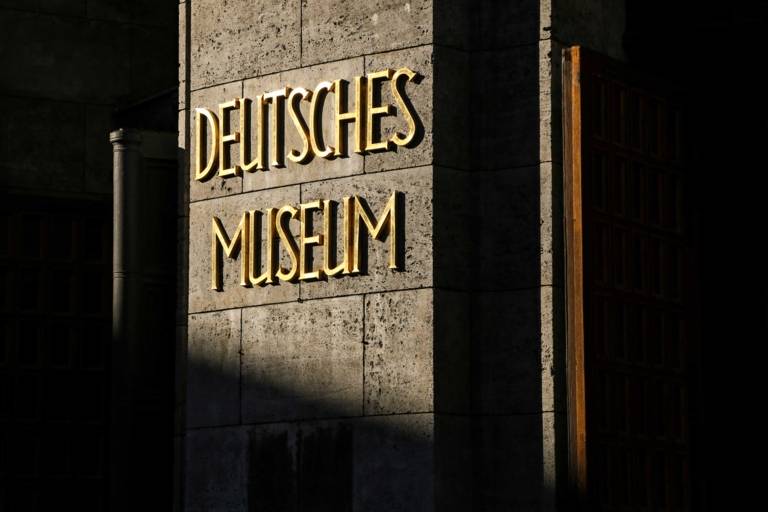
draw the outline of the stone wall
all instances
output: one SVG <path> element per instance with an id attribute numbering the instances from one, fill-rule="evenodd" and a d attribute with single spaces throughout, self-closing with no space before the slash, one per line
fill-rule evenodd
<path id="1" fill-rule="evenodd" d="M 387 67 L 409 67 L 424 76 L 407 90 L 425 130 L 417 147 L 295 165 L 204 182 L 188 181 L 189 221 L 181 220 L 180 233 L 188 233 L 188 303 L 180 306 L 180 362 L 187 372 L 179 387 L 177 441 L 180 456 L 179 507 L 185 510 L 460 510 L 550 509 L 554 508 L 563 429 L 560 198 L 559 40 L 553 39 L 549 3 L 527 0 L 516 2 L 287 0 L 280 2 L 190 0 L 180 4 L 180 145 L 194 155 L 193 109 L 290 85 L 312 87 L 320 80 L 351 77 Z M 386 269 L 386 245 L 370 241 L 366 275 L 249 289 L 237 285 L 240 261 L 224 262 L 224 291 L 210 291 L 210 222 L 215 214 L 231 234 L 244 210 L 359 194 L 378 212 L 393 189 L 405 192 L 405 270 L 399 273 Z"/>

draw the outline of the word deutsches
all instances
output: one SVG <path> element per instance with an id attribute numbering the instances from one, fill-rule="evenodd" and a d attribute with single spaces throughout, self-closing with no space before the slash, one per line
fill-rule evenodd
<path id="1" fill-rule="evenodd" d="M 394 270 L 403 270 L 402 255 L 403 251 L 402 230 L 398 224 L 403 221 L 404 194 L 394 191 L 378 217 L 372 213 L 366 201 L 357 195 L 342 198 L 343 219 L 339 230 L 338 219 L 339 204 L 334 200 L 316 200 L 295 206 L 287 205 L 262 211 L 250 210 L 244 211 L 233 235 L 229 236 L 218 217 L 212 217 L 211 248 L 211 289 L 222 291 L 222 276 L 223 256 L 232 259 L 240 258 L 240 285 L 245 287 L 264 286 L 282 281 L 293 282 L 323 279 L 332 276 L 356 275 L 364 272 L 364 262 L 367 257 L 367 243 L 369 235 L 374 240 L 389 242 L 388 267 Z M 322 215 L 322 233 L 315 233 L 313 219 L 315 212 Z M 313 249 L 322 247 L 323 260 L 321 265 L 314 265 Z M 282 266 L 280 260 L 280 247 L 286 251 L 291 263 L 288 269 Z M 293 219 L 299 221 L 299 233 L 292 233 L 289 223 Z M 340 237 L 342 251 L 337 252 Z"/>
<path id="2" fill-rule="evenodd" d="M 392 69 L 388 68 L 354 78 L 354 107 L 350 109 L 348 100 L 350 83 L 342 79 L 320 82 L 313 90 L 288 86 L 251 98 L 237 98 L 218 104 L 218 114 L 206 108 L 195 108 L 196 149 L 195 154 L 195 179 L 199 181 L 210 179 L 216 171 L 218 176 L 224 178 L 267 169 L 285 167 L 285 158 L 299 164 L 305 164 L 315 157 L 330 159 L 348 155 L 347 126 L 354 123 L 354 151 L 359 154 L 391 150 L 397 146 L 409 146 L 415 143 L 418 117 L 406 95 L 406 83 L 418 80 L 418 74 L 408 68 Z M 402 113 L 406 128 L 405 134 L 397 131 L 387 139 L 381 140 L 376 127 L 381 118 L 396 114 L 396 107 L 391 104 L 381 104 L 381 89 L 388 83 L 398 111 Z M 323 114 L 329 93 L 334 95 L 333 146 L 323 139 Z M 286 109 L 292 125 L 300 137 L 302 147 L 285 150 L 285 127 Z M 231 144 L 239 144 L 239 163 L 230 163 L 229 148 Z M 239 118 L 238 130 L 230 130 L 229 122 L 235 111 Z M 308 103 L 308 120 L 301 112 L 302 101 Z M 256 134 L 256 148 L 251 147 L 252 131 Z"/>

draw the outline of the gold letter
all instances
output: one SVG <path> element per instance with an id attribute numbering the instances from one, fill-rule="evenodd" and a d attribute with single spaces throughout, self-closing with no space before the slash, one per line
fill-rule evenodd
<path id="1" fill-rule="evenodd" d="M 288 251 L 291 261 L 291 267 L 287 272 L 281 265 L 275 276 L 284 281 L 291 281 L 295 280 L 299 272 L 298 258 L 299 250 L 297 245 L 291 233 L 288 224 L 284 225 L 283 220 L 287 212 L 289 223 L 292 218 L 297 218 L 298 210 L 290 205 L 285 205 L 278 210 L 276 217 L 276 228 L 279 236 Z"/>
<path id="2" fill-rule="evenodd" d="M 359 76 L 355 78 L 356 96 L 355 107 L 354 111 L 347 111 L 347 88 L 348 82 L 340 79 L 334 82 L 335 102 L 336 107 L 335 130 L 336 147 L 334 153 L 335 156 L 347 156 L 347 144 L 346 137 L 343 136 L 343 127 L 347 122 L 355 122 L 355 152 L 362 154 L 364 151 L 365 141 L 364 137 L 365 109 L 365 94 L 366 86 L 365 77 Z"/>
<path id="3" fill-rule="evenodd" d="M 196 148 L 196 169 L 195 180 L 202 181 L 207 178 L 214 167 L 217 157 L 218 152 L 219 124 L 216 115 L 206 108 L 196 108 L 195 112 Z M 206 117 L 209 126 L 211 130 L 211 139 L 210 154 L 205 168 L 201 170 L 202 164 L 202 146 L 204 142 L 202 135 L 202 116 Z"/>
<path id="4" fill-rule="evenodd" d="M 300 262 L 299 267 L 300 269 L 299 280 L 319 279 L 323 277 L 323 269 L 313 271 L 307 268 L 307 264 L 314 260 L 312 258 L 312 249 L 307 250 L 307 248 L 316 245 L 323 246 L 324 239 L 322 234 L 312 236 L 307 230 L 308 226 L 313 225 L 311 217 L 312 210 L 320 209 L 322 203 L 319 200 L 299 205 L 300 211 L 301 233 L 300 244 Z M 309 223 L 307 220 L 307 211 L 310 216 Z"/>
<path id="5" fill-rule="evenodd" d="M 342 262 L 335 266 L 333 266 L 337 259 L 336 250 L 337 246 L 336 223 L 336 202 L 329 200 L 323 200 L 325 242 L 324 247 L 324 273 L 328 276 L 333 276 L 341 272 L 348 274 L 352 271 L 351 264 L 354 247 L 352 246 L 353 238 L 352 232 L 354 212 L 354 205 L 352 197 L 343 197 L 344 211 L 342 237 L 342 244 L 344 252 L 344 257 Z"/>
<path id="6" fill-rule="evenodd" d="M 302 139 L 302 149 L 300 153 L 294 149 L 289 152 L 288 157 L 291 161 L 302 164 L 307 162 L 311 159 L 309 136 L 309 129 L 301 113 L 299 102 L 304 99 L 309 101 L 312 97 L 312 93 L 301 87 L 292 90 L 288 98 L 288 105 L 289 113 Z"/>
<path id="7" fill-rule="evenodd" d="M 385 151 L 390 149 L 391 145 L 389 140 L 374 142 L 374 122 L 376 118 L 394 114 L 392 105 L 378 106 L 374 104 L 374 94 L 378 81 L 385 80 L 389 80 L 392 76 L 393 70 L 389 69 L 384 70 L 368 74 L 367 114 L 366 129 L 366 151 Z"/>
<path id="8" fill-rule="evenodd" d="M 285 98 L 290 94 L 291 88 L 286 87 L 264 94 L 263 97 L 265 102 L 271 102 L 272 118 L 272 134 L 271 138 L 272 146 L 272 158 L 271 165 L 275 167 L 284 167 L 284 108 Z"/>
<path id="9" fill-rule="evenodd" d="M 240 141 L 240 133 L 237 131 L 227 134 L 229 117 L 228 112 L 230 110 L 239 108 L 240 101 L 237 97 L 236 99 L 219 104 L 219 115 L 221 135 L 219 139 L 219 177 L 223 177 L 236 176 L 240 174 L 240 167 L 237 165 L 227 168 L 229 161 L 229 152 L 227 146 L 229 144 Z"/>
<path id="10" fill-rule="evenodd" d="M 364 222 L 371 237 L 380 241 L 389 236 L 390 245 L 389 254 L 389 268 L 398 270 L 402 269 L 399 259 L 397 243 L 398 239 L 397 226 L 399 219 L 397 204 L 398 192 L 393 192 L 377 222 L 366 202 L 361 198 L 355 195 L 354 234 L 354 263 L 352 272 L 360 272 L 360 244 L 361 228 L 360 219 Z M 385 233 L 385 226 L 389 232 Z"/>
<path id="11" fill-rule="evenodd" d="M 265 252 L 266 258 L 266 263 L 264 271 L 257 277 L 254 272 L 261 269 L 261 223 L 262 213 L 257 211 L 250 211 L 251 220 L 250 223 L 250 254 L 251 258 L 249 266 L 249 280 L 252 285 L 273 284 L 277 270 L 276 263 L 274 237 L 275 239 L 275 208 L 268 208 L 267 213 L 266 248 Z M 258 239 L 258 247 L 256 245 Z"/>
<path id="12" fill-rule="evenodd" d="M 241 286 L 250 286 L 250 284 L 247 280 L 249 275 L 248 266 L 250 258 L 248 253 L 250 249 L 249 239 L 249 217 L 248 212 L 244 212 L 235 234 L 230 241 L 220 221 L 216 216 L 212 217 L 211 254 L 211 266 L 212 272 L 211 289 L 216 290 L 222 290 L 221 269 L 222 262 L 221 251 L 222 247 L 227 257 L 233 259 L 237 258 L 238 252 L 242 247 L 243 253 L 241 259 Z"/>
<path id="13" fill-rule="evenodd" d="M 322 127 L 322 114 L 324 103 L 327 93 L 334 91 L 334 84 L 325 81 L 318 84 L 314 90 L 310 110 L 310 139 L 313 151 L 317 157 L 328 158 L 332 157 L 333 153 L 333 147 L 326 146 L 324 142 Z"/>
<path id="14" fill-rule="evenodd" d="M 415 113 L 404 100 L 405 92 L 405 83 L 414 79 L 418 75 L 408 68 L 400 68 L 394 74 L 391 83 L 391 90 L 398 106 L 398 109 L 402 111 L 408 126 L 408 133 L 404 136 L 397 131 L 390 140 L 399 146 L 407 146 L 413 139 L 416 134 Z M 407 80 L 400 81 L 404 76 Z"/>
<path id="15" fill-rule="evenodd" d="M 250 159 L 251 139 L 250 133 L 251 111 L 251 100 L 247 98 L 242 98 L 240 106 L 240 129 L 242 137 L 240 145 L 240 166 L 242 170 L 251 172 L 254 167 L 258 170 L 264 170 L 266 162 L 265 154 L 266 154 L 267 133 L 266 129 L 267 127 L 266 112 L 264 106 L 263 97 L 260 95 L 256 97 L 257 112 L 256 128 L 257 126 L 257 156 L 251 161 L 247 161 Z"/>

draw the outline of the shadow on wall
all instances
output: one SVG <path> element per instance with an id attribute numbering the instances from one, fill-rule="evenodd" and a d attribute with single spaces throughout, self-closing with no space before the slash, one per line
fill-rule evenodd
<path id="1" fill-rule="evenodd" d="M 188 374 L 184 509 L 190 511 L 347 511 L 495 510 L 513 508 L 540 508 L 545 495 L 552 494 L 551 481 L 545 481 L 546 442 L 543 435 L 554 415 L 540 413 L 541 389 L 532 384 L 540 382 L 539 321 L 511 327 L 512 318 L 531 315 L 521 308 L 482 326 L 485 339 L 477 339 L 467 366 L 486 367 L 486 372 L 471 372 L 474 409 L 458 410 L 453 396 L 440 396 L 459 386 L 444 377 L 446 366 L 439 366 L 445 354 L 436 339 L 433 360 L 421 368 L 423 375 L 402 370 L 414 361 L 409 359 L 388 367 L 387 353 L 370 349 L 377 357 L 363 354 L 370 346 L 362 342 L 362 326 L 347 326 L 356 335 L 342 342 L 321 340 L 328 332 L 317 326 L 318 334 L 301 340 L 298 335 L 242 319 L 242 349 L 240 310 L 190 315 L 190 328 Z M 378 413 L 382 393 L 403 406 L 396 414 Z M 375 363 L 388 368 L 388 375 L 375 375 L 370 371 Z M 331 315 L 346 316 L 346 311 L 329 309 Z M 289 308 L 302 308 L 305 304 L 285 304 Z M 431 365 L 436 365 L 433 390 Z M 501 360 L 518 362 L 504 367 Z M 540 300 L 536 291 L 528 299 Z M 488 315 L 497 312 L 489 305 Z M 380 387 L 385 380 L 391 389 Z M 258 328 L 258 334 L 244 332 Z"/>

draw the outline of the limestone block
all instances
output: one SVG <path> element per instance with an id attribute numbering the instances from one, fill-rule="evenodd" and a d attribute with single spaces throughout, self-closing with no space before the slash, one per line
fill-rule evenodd
<path id="1" fill-rule="evenodd" d="M 366 270 L 363 274 L 329 278 L 325 281 L 306 282 L 301 285 L 301 298 L 314 298 L 357 293 L 370 293 L 391 290 L 432 286 L 432 276 L 433 210 L 432 206 L 433 188 L 433 167 L 423 167 L 317 182 L 302 185 L 302 199 L 306 201 L 328 198 L 340 201 L 342 197 L 356 195 L 365 199 L 375 215 L 379 215 L 393 191 L 403 192 L 405 218 L 403 223 L 404 269 L 400 271 L 388 269 L 389 241 L 379 241 L 368 238 Z M 323 255 L 319 253 L 316 265 L 321 265 Z M 338 262 L 343 257 L 339 245 Z"/>
<path id="2" fill-rule="evenodd" d="M 189 217 L 178 217 L 176 220 L 177 231 L 176 242 L 176 315 L 176 324 L 181 325 L 186 324 L 187 318 L 189 299 L 189 291 L 188 287 L 189 281 L 189 255 L 188 251 L 189 243 Z"/>
<path id="3" fill-rule="evenodd" d="M 191 92 L 190 99 L 189 135 L 190 135 L 188 156 L 189 160 L 190 200 L 195 201 L 208 198 L 217 197 L 238 193 L 242 191 L 242 178 L 235 176 L 223 178 L 217 176 L 215 170 L 209 179 L 202 181 L 195 180 L 196 153 L 195 109 L 199 107 L 207 108 L 218 115 L 218 104 L 242 96 L 242 83 L 240 81 Z M 211 144 L 211 134 L 206 132 L 206 145 L 203 152 L 202 165 L 206 164 Z M 229 146 L 229 162 L 238 162 L 238 148 L 234 144 Z M 230 116 L 230 129 L 237 129 L 239 123 L 238 116 Z M 202 123 L 206 122 L 204 117 Z"/>
<path id="4" fill-rule="evenodd" d="M 178 114 L 178 121 L 177 128 L 178 132 L 177 149 L 178 176 L 177 183 L 177 215 L 182 216 L 188 216 L 189 212 L 190 179 L 189 168 L 190 156 L 187 150 L 189 143 L 187 139 L 189 117 L 187 110 L 181 110 Z"/>
<path id="5" fill-rule="evenodd" d="M 187 431 L 186 440 L 185 488 L 185 511 L 190 512 L 247 512 L 247 469 L 248 439 L 246 430 L 242 427 L 224 428 Z"/>
<path id="6" fill-rule="evenodd" d="M 222 280 L 222 291 L 211 290 L 211 257 L 212 217 L 217 216 L 230 237 L 234 234 L 245 210 L 262 210 L 273 207 L 280 207 L 286 204 L 299 205 L 299 185 L 237 195 L 224 198 L 195 202 L 190 205 L 189 285 L 189 312 L 195 312 L 297 300 L 299 296 L 299 284 L 279 282 L 273 285 L 251 287 L 247 288 L 240 285 L 241 259 L 233 260 L 223 257 Z M 298 221 L 291 221 L 290 228 L 293 233 L 298 233 Z M 283 249 L 283 258 L 287 257 Z"/>
<path id="7" fill-rule="evenodd" d="M 475 268 L 473 273 L 477 289 L 492 290 L 503 290 L 535 287 L 548 282 L 551 269 L 551 259 L 542 252 L 542 247 L 548 247 L 548 241 L 542 237 L 552 235 L 546 227 L 551 225 L 551 213 L 543 210 L 542 201 L 552 201 L 542 196 L 542 180 L 547 180 L 550 163 L 521 168 L 474 174 L 475 189 L 480 195 L 476 203 L 480 214 L 476 221 L 475 256 Z M 550 262 L 543 267 L 545 259 Z M 543 275 L 543 268 L 548 273 Z"/>
<path id="8" fill-rule="evenodd" d="M 489 199 L 482 195 L 480 186 L 482 174 L 442 167 L 436 167 L 434 177 L 434 276 L 435 286 L 452 289 L 466 290 L 471 289 L 478 284 L 477 261 L 474 251 L 476 243 L 477 229 L 481 224 L 479 219 L 483 205 Z"/>
<path id="9" fill-rule="evenodd" d="M 85 145 L 82 138 L 83 128 L 86 122 L 86 113 L 83 105 L 73 103 L 5 97 L 3 101 L 3 110 L 6 121 L 0 124 L 0 138 L 5 146 L 0 154 L 0 185 L 23 188 L 70 190 L 81 190 L 83 183 L 83 173 L 85 161 Z"/>
<path id="10" fill-rule="evenodd" d="M 188 46 L 187 21 L 187 15 L 191 7 L 191 3 L 178 3 L 178 42 L 177 46 L 178 58 L 178 97 L 179 103 L 178 107 L 180 110 L 186 108 L 186 95 L 188 91 L 187 72 L 187 50 Z"/>
<path id="11" fill-rule="evenodd" d="M 349 2 L 342 0 L 304 0 L 302 18 L 302 48 L 303 64 L 311 64 L 336 60 L 358 55 L 381 52 L 430 43 L 432 39 L 432 0 L 413 0 L 409 2 L 393 2 L 386 0 L 376 0 L 368 2 Z"/>
<path id="12" fill-rule="evenodd" d="M 359 296 L 265 306 L 245 309 L 243 315 L 243 422 L 251 422 L 358 415 L 362 413 L 363 391 L 363 299 Z"/>
<path id="13" fill-rule="evenodd" d="M 190 315 L 188 324 L 187 373 L 187 425 L 193 428 L 237 423 L 239 419 L 239 403 L 241 314 L 239 309 Z"/>
<path id="14" fill-rule="evenodd" d="M 411 81 L 405 87 L 407 97 L 412 104 L 418 118 L 417 123 L 418 131 L 412 147 L 403 147 L 393 146 L 393 150 L 366 154 L 365 159 L 365 169 L 366 173 L 392 169 L 408 168 L 431 164 L 433 160 L 433 106 L 434 72 L 433 68 L 434 52 L 433 46 L 422 46 L 403 50 L 365 56 L 365 70 L 370 73 L 388 68 L 393 69 L 407 67 L 420 74 L 419 82 Z M 378 82 L 382 105 L 389 104 L 394 106 L 396 115 L 381 117 L 378 128 L 374 125 L 374 140 L 382 141 L 390 138 L 395 132 L 406 133 L 407 125 L 402 112 L 397 111 L 397 104 L 391 92 L 390 81 Z"/>
<path id="15" fill-rule="evenodd" d="M 295 183 L 313 181 L 363 173 L 363 157 L 353 151 L 353 130 L 350 126 L 347 132 L 348 155 L 331 159 L 316 157 L 306 164 L 298 164 L 286 157 L 284 168 L 271 167 L 265 171 L 245 172 L 243 178 L 244 190 L 249 191 L 282 186 Z M 349 82 L 347 99 L 349 109 L 354 108 L 354 77 L 364 75 L 363 57 L 352 59 L 309 67 L 270 75 L 244 81 L 243 96 L 255 101 L 256 96 L 287 86 L 294 88 L 301 87 L 312 91 L 319 82 L 343 79 Z M 323 110 L 323 141 L 330 146 L 336 146 L 334 134 L 334 113 L 335 93 L 327 93 Z M 302 140 L 286 110 L 285 115 L 285 154 L 294 149 L 298 151 L 302 150 Z M 309 102 L 301 101 L 302 117 L 309 123 Z M 251 151 L 254 152 L 258 142 L 256 130 L 251 129 Z M 271 128 L 271 105 L 266 109 Z M 252 116 L 255 116 L 255 107 L 252 107 Z M 274 141 L 269 140 L 270 147 Z"/>
<path id="16" fill-rule="evenodd" d="M 474 78 L 470 62 L 470 53 L 458 51 L 452 48 L 434 47 L 434 67 L 433 114 L 433 159 L 437 165 L 455 169 L 472 169 L 475 161 L 473 157 L 471 124 L 469 121 L 475 111 L 477 103 L 472 96 L 472 82 Z"/>
<path id="17" fill-rule="evenodd" d="M 552 380 L 548 378 L 552 367 L 542 368 L 542 288 L 518 291 L 478 293 L 473 296 L 472 341 L 473 408 L 476 412 L 486 414 L 530 414 L 542 411 L 542 397 L 545 393 L 551 396 L 551 390 L 542 389 L 544 385 L 551 386 Z M 545 355 L 543 359 L 549 363 L 552 359 Z"/>
<path id="18" fill-rule="evenodd" d="M 434 347 L 434 371 L 432 376 L 434 389 L 434 411 L 442 413 L 464 414 L 470 410 L 471 390 L 472 335 L 471 328 L 471 302 L 469 293 L 439 289 L 434 289 Z"/>
<path id="19" fill-rule="evenodd" d="M 529 414 L 516 416 L 493 416 L 477 417 L 472 419 L 476 467 L 475 474 L 475 510 L 541 510 L 541 500 L 548 494 L 554 495 L 553 482 L 549 482 L 550 487 L 545 487 L 543 467 L 544 461 L 542 422 L 542 414 Z"/>
<path id="20" fill-rule="evenodd" d="M 196 0 L 191 3 L 192 19 L 190 44 L 191 52 L 191 85 L 193 89 L 293 68 L 299 67 L 300 43 L 300 0 L 258 1 L 239 0 L 224 2 L 217 0 Z"/>
<path id="21" fill-rule="evenodd" d="M 434 437 L 434 418 L 432 414 L 409 414 L 372 417 L 354 421 L 354 510 L 363 510 L 369 512 L 387 512 L 396 510 L 421 511 L 433 510 L 434 496 L 434 457 L 433 453 Z"/>
<path id="22" fill-rule="evenodd" d="M 365 295 L 365 414 L 382 414 L 428 412 L 433 410 L 434 391 L 433 386 L 434 303 L 432 289 L 425 289 Z"/>
<path id="23" fill-rule="evenodd" d="M 276 423 L 255 426 L 249 429 L 248 434 L 249 443 L 248 454 L 249 493 L 248 494 L 249 510 L 257 510 L 287 512 L 301 512 L 298 508 L 298 479 L 297 479 L 301 438 L 298 425 L 291 423 Z"/>
<path id="24" fill-rule="evenodd" d="M 562 162 L 562 55 L 563 45 L 553 40 L 544 40 L 539 43 L 540 62 L 539 66 L 540 96 L 540 161 L 545 162 L 551 161 L 556 162 Z"/>
<path id="25" fill-rule="evenodd" d="M 473 72 L 477 74 L 471 91 L 475 104 L 474 132 L 483 136 L 476 138 L 473 150 L 476 169 L 501 169 L 535 164 L 539 162 L 539 58 L 538 45 L 526 45 L 504 50 L 479 52 L 473 58 Z M 509 63 L 500 67 L 499 62 Z"/>

